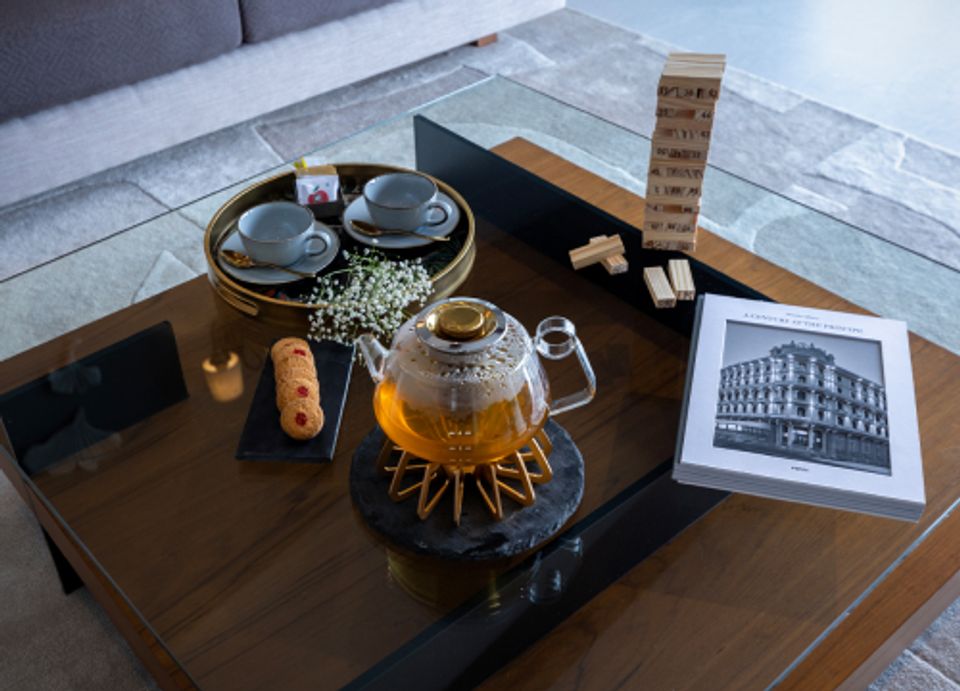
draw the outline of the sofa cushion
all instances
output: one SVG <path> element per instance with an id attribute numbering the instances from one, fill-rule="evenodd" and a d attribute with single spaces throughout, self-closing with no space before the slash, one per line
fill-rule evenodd
<path id="1" fill-rule="evenodd" d="M 0 121 L 71 101 L 206 60 L 241 45 L 241 28 L 236 0 L 38 0 L 0 2 Z"/>
<path id="2" fill-rule="evenodd" d="M 398 0 L 240 0 L 240 8 L 243 24 L 243 37 L 246 42 L 255 42 L 267 40 L 287 33 L 304 29 L 346 17 L 367 10 L 382 6 Z"/>

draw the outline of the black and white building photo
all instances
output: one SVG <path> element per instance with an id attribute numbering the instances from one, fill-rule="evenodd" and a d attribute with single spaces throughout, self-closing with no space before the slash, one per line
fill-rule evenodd
<path id="1" fill-rule="evenodd" d="M 886 397 L 879 342 L 730 321 L 727 325 L 717 403 L 713 445 L 718 447 L 813 462 L 890 475 L 890 456 Z"/>

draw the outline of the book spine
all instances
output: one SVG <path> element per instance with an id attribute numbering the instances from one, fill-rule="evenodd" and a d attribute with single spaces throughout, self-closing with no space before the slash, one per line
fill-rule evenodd
<path id="1" fill-rule="evenodd" d="M 672 474 L 672 478 L 676 479 L 677 469 L 683 456 L 683 448 L 694 369 L 699 341 L 699 333 L 705 297 L 701 295 L 696 298 L 694 321 L 690 341 L 690 349 L 687 366 L 681 412 L 679 422 Z"/>

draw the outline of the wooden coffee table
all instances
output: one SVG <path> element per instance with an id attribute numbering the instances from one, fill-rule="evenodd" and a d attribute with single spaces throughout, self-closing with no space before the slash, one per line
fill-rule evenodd
<path id="1" fill-rule="evenodd" d="M 337 455 L 330 465 L 235 461 L 234 451 L 270 341 L 288 333 L 242 315 L 221 301 L 201 277 L 7 360 L 0 369 L 0 391 L 7 392 L 166 320 L 172 327 L 188 396 L 47 468 L 27 474 L 8 453 L 0 453 L 0 464 L 53 541 L 68 583 L 72 572 L 89 588 L 163 689 L 407 688 L 482 683 L 483 688 L 756 688 L 778 681 L 789 689 L 865 685 L 960 592 L 960 518 L 948 512 L 960 495 L 959 357 L 916 336 L 911 340 L 928 498 L 923 520 L 912 524 L 744 496 L 680 489 L 663 474 L 673 451 L 689 343 L 682 326 L 689 313 L 657 314 L 617 295 L 642 292 L 641 261 L 616 286 L 600 271 L 574 272 L 537 244 L 562 243 L 548 215 L 530 220 L 521 234 L 484 219 L 482 208 L 501 198 L 494 188 L 469 200 L 479 214 L 477 264 L 460 292 L 489 299 L 529 325 L 554 312 L 572 318 L 593 362 L 600 388 L 594 403 L 558 419 L 581 448 L 587 467 L 585 500 L 566 531 L 542 554 L 517 563 L 491 565 L 435 563 L 397 553 L 368 530 L 350 504 L 348 477 L 352 451 L 372 427 L 371 384 L 358 368 L 351 384 Z M 696 260 L 772 299 L 824 308 L 862 311 L 839 297 L 703 230 Z M 496 154 L 575 195 L 615 219 L 639 228 L 643 206 L 640 198 L 522 139 L 496 146 Z M 227 349 L 241 355 L 245 391 L 239 399 L 221 404 L 211 395 L 200 365 L 209 354 Z M 555 374 L 557 390 L 578 384 L 573 367 Z"/>

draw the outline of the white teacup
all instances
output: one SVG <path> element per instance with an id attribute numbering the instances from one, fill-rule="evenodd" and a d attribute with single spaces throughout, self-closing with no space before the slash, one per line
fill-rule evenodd
<path id="1" fill-rule="evenodd" d="M 243 213 L 238 220 L 238 232 L 247 254 L 256 262 L 285 266 L 294 264 L 306 255 L 312 256 L 323 253 L 328 247 L 323 235 L 314 230 L 314 218 L 311 211 L 293 202 L 285 201 L 274 201 L 254 206 Z"/>
<path id="2" fill-rule="evenodd" d="M 363 194 L 367 209 L 374 224 L 384 229 L 414 230 L 426 226 L 436 226 L 445 223 L 453 213 L 451 205 L 438 197 L 438 189 L 433 180 L 421 174 L 409 172 L 383 174 L 372 179 L 364 185 Z"/>

